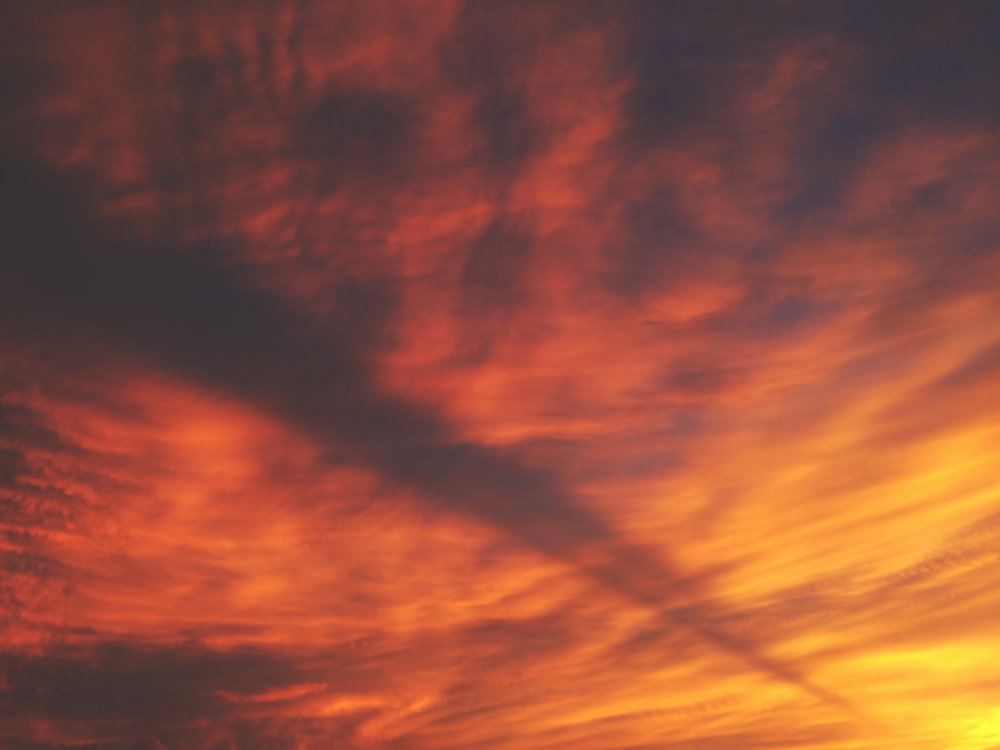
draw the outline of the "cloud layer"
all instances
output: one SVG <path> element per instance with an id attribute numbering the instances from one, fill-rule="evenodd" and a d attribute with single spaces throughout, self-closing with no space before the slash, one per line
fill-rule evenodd
<path id="1" fill-rule="evenodd" d="M 990 90 L 1000 62 L 987 30 L 999 20 L 992 3 L 845 3 L 823 8 L 768 1 L 743 10 L 702 3 L 426 3 L 226 2 L 149 4 L 17 2 L 4 12 L 0 66 L 0 531 L 0 743 L 13 748 L 631 748 L 992 748 L 1000 739 L 995 676 L 1000 482 L 994 466 L 1000 431 L 991 416 L 1000 381 L 1000 130 Z"/>

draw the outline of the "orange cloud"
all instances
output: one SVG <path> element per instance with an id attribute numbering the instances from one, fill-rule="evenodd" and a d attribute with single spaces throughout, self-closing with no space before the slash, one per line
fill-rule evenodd
<path id="1" fill-rule="evenodd" d="M 607 7 L 573 3 L 209 3 L 153 9 L 103 1 L 87 11 L 57 0 L 10 10 L 2 61 L 0 339 L 0 744 L 20 748 L 581 748 L 991 748 L 997 743 L 997 562 L 998 338 L 999 135 L 981 99 L 993 49 L 973 8 L 908 10 L 889 23 L 879 9 L 792 9 L 779 2 L 718 18 L 710 9 L 629 2 Z M 924 53 L 937 77 L 920 74 Z"/>

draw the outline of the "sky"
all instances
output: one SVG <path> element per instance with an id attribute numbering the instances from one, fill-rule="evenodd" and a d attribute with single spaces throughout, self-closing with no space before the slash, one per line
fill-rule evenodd
<path id="1" fill-rule="evenodd" d="M 1000 5 L 992 0 L 503 0 L 149 0 L 13 0 L 0 10 L 0 746 L 5 750 L 453 750 L 992 750 L 1000 745 L 1000 190 Z"/>

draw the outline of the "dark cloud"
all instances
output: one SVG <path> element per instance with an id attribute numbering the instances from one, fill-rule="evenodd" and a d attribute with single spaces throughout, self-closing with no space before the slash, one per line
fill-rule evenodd
<path id="1" fill-rule="evenodd" d="M 818 4 L 802 4 L 773 0 L 749 5 L 691 0 L 663 3 L 652 0 L 638 0 L 626 4 L 626 20 L 619 50 L 619 63 L 633 76 L 633 85 L 628 95 L 625 109 L 629 117 L 622 141 L 637 148 L 640 154 L 649 146 L 667 143 L 681 145 L 697 131 L 722 133 L 732 125 L 727 121 L 734 93 L 747 66 L 757 64 L 798 37 L 820 28 L 820 22 L 826 14 Z"/>
<path id="2" fill-rule="evenodd" d="M 832 35 L 860 61 L 839 91 L 814 107 L 794 149 L 797 189 L 784 208 L 786 218 L 833 208 L 877 144 L 914 122 L 988 126 L 1000 117 L 998 98 L 984 95 L 1000 71 L 1000 57 L 989 30 L 1000 24 L 1000 9 L 988 0 L 967 0 L 945 4 L 928 1 L 887 0 L 831 4 L 770 1 L 743 7 L 722 3 L 677 2 L 668 4 L 642 1 L 627 4 L 629 23 L 621 48 L 623 68 L 631 72 L 635 83 L 628 96 L 629 123 L 623 134 L 623 144 L 637 146 L 639 155 L 650 145 L 669 143 L 680 145 L 701 131 L 732 138 L 734 114 L 729 108 L 748 68 L 794 45 L 813 46 Z"/>
<path id="3" fill-rule="evenodd" d="M 225 713 L 226 702 L 220 691 L 244 693 L 259 692 L 301 679 L 294 667 L 270 654 L 255 652 L 230 653 L 178 648 L 166 650 L 145 649 L 125 644 L 110 644 L 93 653 L 69 653 L 35 658 L 6 655 L 2 660 L 8 687 L 2 694 L 4 716 L 46 716 L 63 721 L 106 723 L 149 721 L 151 726 L 170 726 L 183 725 L 197 718 Z"/>
<path id="4" fill-rule="evenodd" d="M 541 138 L 540 129 L 531 125 L 530 115 L 527 110 L 524 95 L 511 87 L 506 88 L 498 87 L 491 91 L 481 94 L 473 112 L 475 125 L 484 132 L 486 137 L 485 164 L 491 171 L 510 174 L 515 173 L 521 165 L 529 159 Z"/>
<path id="5" fill-rule="evenodd" d="M 6 116 L 15 115 L 23 111 L 36 100 L 40 93 L 49 89 L 58 84 L 60 77 L 57 71 L 43 60 L 32 59 L 26 56 L 13 56 L 0 61 L 0 113 Z M 5 118 L 0 123 L 7 127 L 11 125 Z"/>
<path id="6" fill-rule="evenodd" d="M 394 303 L 389 287 L 368 288 L 365 283 L 345 280 L 322 334 L 276 299 L 255 289 L 234 264 L 214 251 L 123 245 L 91 222 L 65 182 L 39 166 L 11 160 L 4 171 L 3 204 L 16 220 L 6 222 L 3 299 L 2 318 L 47 339 L 81 335 L 109 339 L 134 355 L 265 408 L 376 470 L 382 477 L 447 510 L 490 522 L 540 551 L 581 566 L 593 578 L 632 599 L 659 608 L 677 594 L 677 576 L 660 557 L 622 542 L 595 516 L 580 506 L 553 473 L 521 464 L 516 455 L 454 438 L 448 425 L 427 409 L 377 390 L 366 363 L 367 341 L 357 336 L 354 321 L 383 320 Z M 683 622 L 717 646 L 778 679 L 796 684 L 827 701 L 832 698 L 792 671 L 691 617 Z M 604 547 L 602 562 L 581 562 L 587 549 Z"/>
<path id="7" fill-rule="evenodd" d="M 328 190 L 373 183 L 377 184 L 396 183 L 409 172 L 416 157 L 420 115 L 413 104 L 400 95 L 369 90 L 357 90 L 330 84 L 317 102 L 296 118 L 291 130 L 293 152 L 320 169 L 320 189 Z"/>
<path id="8" fill-rule="evenodd" d="M 1000 25 L 1000 11 L 994 2 L 967 0 L 945 4 L 924 1 L 884 0 L 875 3 L 857 2 L 843 4 L 829 19 L 831 28 L 860 56 L 860 63 L 841 92 L 823 105 L 811 133 L 807 134 L 796 154 L 803 182 L 799 194 L 788 208 L 793 212 L 836 207 L 843 192 L 867 160 L 872 148 L 916 122 L 924 126 L 988 127 L 1000 117 L 998 98 L 983 95 L 1000 71 L 1000 56 L 988 30 Z"/>
<path id="9" fill-rule="evenodd" d="M 4 319 L 41 333 L 109 337 L 132 353 L 268 408 L 322 438 L 345 445 L 392 480 L 417 489 L 430 500 L 494 520 L 517 534 L 529 534 L 537 544 L 576 544 L 575 537 L 602 539 L 606 534 L 599 523 L 582 510 L 574 508 L 554 478 L 480 446 L 451 439 L 448 426 L 424 409 L 375 390 L 364 356 L 394 303 L 390 285 L 344 280 L 335 297 L 334 310 L 320 330 L 294 315 L 289 308 L 239 278 L 240 271 L 215 251 L 117 246 L 86 221 L 78 206 L 67 205 L 66 185 L 43 170 L 8 162 L 7 206 L 21 221 L 7 224 L 7 245 L 14 250 L 5 256 Z"/>
<path id="10" fill-rule="evenodd" d="M 535 244 L 535 237 L 525 223 L 510 217 L 499 217 L 489 224 L 470 246 L 463 269 L 462 278 L 463 284 L 473 304 L 487 307 L 498 306 L 511 306 L 517 303 L 522 279 L 527 273 L 526 266 Z"/>
<path id="11" fill-rule="evenodd" d="M 481 163 L 490 177 L 503 183 L 515 177 L 523 166 L 544 144 L 544 130 L 530 113 L 523 89 L 522 74 L 540 44 L 544 44 L 544 31 L 524 34 L 539 19 L 531 16 L 529 6 L 522 3 L 495 5 L 468 2 L 463 5 L 451 32 L 441 43 L 440 57 L 445 79 L 458 90 L 475 98 L 470 124 L 480 137 L 482 144 L 477 162 Z"/>
<path id="12" fill-rule="evenodd" d="M 323 741 L 350 740 L 359 717 L 335 718 L 321 723 L 282 717 L 280 700 L 268 711 L 240 701 L 239 696 L 252 696 L 303 682 L 303 668 L 288 657 L 258 650 L 215 651 L 195 646 L 166 648 L 144 647 L 123 643 L 109 643 L 90 649 L 67 649 L 35 657 L 5 654 L 0 659 L 6 683 L 0 693 L 0 716 L 17 717 L 15 728 L 42 721 L 51 739 L 25 741 L 15 736 L 1 736 L 6 747 L 57 748 L 69 744 L 102 750 L 175 747 L 195 748 L 226 747 L 292 747 L 311 734 Z M 350 689 L 372 682 L 355 667 L 330 661 L 325 667 L 342 682 L 331 689 Z"/>
<path id="13" fill-rule="evenodd" d="M 511 216 L 499 216 L 484 228 L 469 246 L 462 269 L 464 344 L 463 355 L 479 362 L 489 354 L 493 343 L 512 323 L 512 319 L 518 309 L 528 298 L 525 282 L 528 276 L 530 262 L 536 248 L 537 238 L 526 220 Z"/>
<path id="14" fill-rule="evenodd" d="M 959 673 L 971 652 L 941 637 L 993 625 L 989 451 L 996 439 L 983 408 L 995 394 L 1000 354 L 988 331 L 997 302 L 990 138 L 997 112 L 997 5 L 986 0 L 798 2 L 473 2 L 399 12 L 314 2 L 98 4 L 97 20 L 64 2 L 19 3 L 0 39 L 0 350 L 0 518 L 0 654 L 0 743 L 14 748 L 171 749 L 492 746 L 499 737 L 528 746 L 801 747 L 850 744 L 847 726 L 871 728 L 840 693 L 857 680 L 876 713 L 990 698 Z M 751 696 L 712 698 L 749 668 L 789 699 L 769 715 Z M 918 682 L 955 645 L 954 687 L 901 686 L 896 656 Z M 979 530 L 936 546 L 923 538 L 937 528 Z M 639 712 L 677 678 L 676 705 Z M 338 645 L 347 630 L 368 628 L 367 645 Z M 839 683 L 835 693 L 806 676 L 819 668 Z M 205 644 L 271 642 L 271 651 Z"/>
<path id="15" fill-rule="evenodd" d="M 23 473 L 25 466 L 22 454 L 17 450 L 10 448 L 2 448 L 0 451 L 0 486 L 6 487 L 14 484 L 18 477 Z"/>
<path id="16" fill-rule="evenodd" d="M 10 128 L 12 124 L 8 119 L 23 113 L 24 109 L 36 99 L 39 94 L 60 82 L 61 77 L 57 68 L 48 61 L 38 48 L 40 33 L 38 16 L 31 11 L 31 4 L 22 2 L 9 2 L 0 7 L 0 106 L 0 127 Z M 0 135 L 10 137 L 11 133 L 0 130 Z"/>
<path id="17" fill-rule="evenodd" d="M 841 32 L 865 53 L 865 65 L 857 83 L 868 104 L 878 102 L 879 106 L 865 108 L 874 116 L 880 114 L 917 116 L 924 120 L 957 119 L 965 123 L 971 120 L 988 125 L 1000 118 L 1000 101 L 985 94 L 1000 71 L 1000 55 L 992 31 L 1000 22 L 1000 7 L 988 0 L 960 0 L 945 4 L 924 0 L 881 0 L 875 3 L 857 2 L 845 4 Z"/>
<path id="18" fill-rule="evenodd" d="M 612 293 L 631 299 L 641 299 L 644 295 L 661 293 L 679 280 L 689 277 L 705 250 L 705 238 L 683 206 L 676 185 L 666 182 L 656 186 L 640 199 L 632 200 L 626 205 L 623 218 L 628 237 L 607 248 L 608 269 L 603 279 Z"/>

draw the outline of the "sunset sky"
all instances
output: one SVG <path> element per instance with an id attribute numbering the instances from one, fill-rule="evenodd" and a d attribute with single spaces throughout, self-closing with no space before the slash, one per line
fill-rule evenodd
<path id="1" fill-rule="evenodd" d="M 14 0 L 0 10 L 0 750 L 997 750 L 1000 735 L 1000 1 L 982 0 Z"/>

